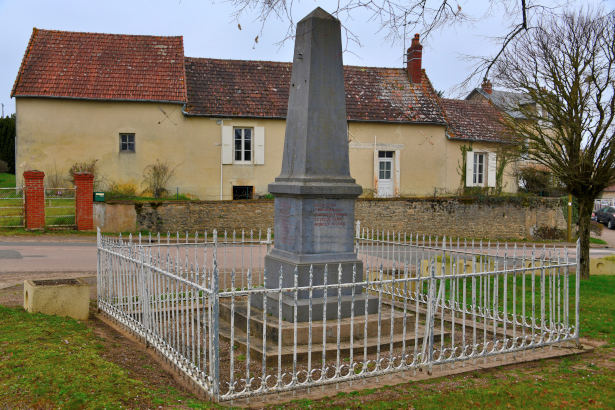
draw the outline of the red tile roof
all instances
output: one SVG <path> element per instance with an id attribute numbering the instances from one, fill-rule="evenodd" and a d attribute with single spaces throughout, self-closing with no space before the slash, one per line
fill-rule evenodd
<path id="1" fill-rule="evenodd" d="M 448 124 L 447 134 L 452 139 L 487 141 L 492 141 L 496 142 L 507 141 L 509 134 L 505 126 L 501 123 L 502 115 L 492 104 L 486 101 L 440 99 Z"/>
<path id="2" fill-rule="evenodd" d="M 45 30 L 34 28 L 10 97 L 21 97 L 28 96 L 114 100 L 140 100 L 182 102 L 186 101 L 183 37 L 165 37 L 87 33 Z"/>
<path id="3" fill-rule="evenodd" d="M 186 58 L 187 102 L 186 112 L 192 115 L 242 117 L 286 118 L 292 64 L 280 62 L 208 59 L 204 58 Z M 347 114 L 349 120 L 404 122 L 444 123 L 445 119 L 437 102 L 437 97 L 424 71 L 422 85 L 410 84 L 405 69 L 344 66 Z"/>

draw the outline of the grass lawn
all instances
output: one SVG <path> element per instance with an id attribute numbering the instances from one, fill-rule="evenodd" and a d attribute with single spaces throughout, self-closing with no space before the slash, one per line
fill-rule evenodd
<path id="1" fill-rule="evenodd" d="M 56 225 L 76 225 L 75 212 L 75 198 L 48 197 L 45 202 L 45 221 L 47 226 Z M 74 191 L 67 191 L 72 195 Z"/>
<path id="2" fill-rule="evenodd" d="M 606 245 L 607 243 L 603 240 L 598 238 L 590 237 L 590 242 L 591 244 L 595 244 Z"/>
<path id="3" fill-rule="evenodd" d="M 14 174 L 2 173 L 0 173 L 0 188 L 14 188 L 16 183 L 16 178 Z"/>
<path id="4" fill-rule="evenodd" d="M 217 407 L 186 392 L 151 381 L 149 374 L 163 372 L 160 367 L 134 364 L 129 358 L 135 355 L 147 356 L 123 339 L 116 339 L 100 332 L 95 319 L 84 323 L 75 320 L 25 313 L 21 308 L 0 306 L 0 408 L 210 408 Z M 606 343 L 594 352 L 580 356 L 546 360 L 500 368 L 472 372 L 451 377 L 341 394 L 319 400 L 298 400 L 268 408 L 354 409 L 359 408 L 382 409 L 500 408 L 615 408 L 615 276 L 596 276 L 581 282 L 582 336 Z M 146 373 L 134 373 L 141 366 Z"/>
<path id="5" fill-rule="evenodd" d="M 0 227 L 7 226 L 21 226 L 23 222 L 23 203 L 21 190 L 17 191 L 14 189 L 0 189 Z M 15 175 L 3 173 L 4 174 L 0 174 L 0 188 L 15 188 Z"/>

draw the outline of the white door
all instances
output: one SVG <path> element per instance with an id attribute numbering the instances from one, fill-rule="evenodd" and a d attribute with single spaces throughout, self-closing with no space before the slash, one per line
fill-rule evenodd
<path id="1" fill-rule="evenodd" d="M 393 197 L 394 193 L 394 185 L 392 169 L 393 169 L 393 151 L 380 151 L 378 154 L 378 164 L 379 168 L 378 173 L 378 197 Z"/>

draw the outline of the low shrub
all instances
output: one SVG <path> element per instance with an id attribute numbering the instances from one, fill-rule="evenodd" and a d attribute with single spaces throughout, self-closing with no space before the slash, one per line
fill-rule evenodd
<path id="1" fill-rule="evenodd" d="M 145 192 L 151 193 L 154 198 L 157 199 L 166 197 L 169 193 L 166 187 L 169 180 L 174 174 L 175 169 L 182 164 L 179 164 L 172 169 L 168 161 L 161 162 L 157 159 L 155 164 L 150 164 L 145 167 L 143 175 L 144 179 L 143 183 L 146 187 Z"/>
<path id="2" fill-rule="evenodd" d="M 136 185 L 131 183 L 117 182 L 110 182 L 108 189 L 105 193 L 105 199 L 116 199 L 129 198 L 137 196 L 137 189 Z"/>
<path id="3" fill-rule="evenodd" d="M 590 232 L 597 236 L 601 236 L 604 229 L 604 225 L 595 221 L 591 221 L 590 224 Z"/>
<path id="4" fill-rule="evenodd" d="M 567 240 L 567 231 L 556 227 L 551 227 L 543 225 L 538 227 L 537 227 L 533 235 L 535 239 L 546 240 Z"/>
<path id="5" fill-rule="evenodd" d="M 6 161 L 0 160 L 0 173 L 9 173 L 10 169 L 8 164 Z"/>

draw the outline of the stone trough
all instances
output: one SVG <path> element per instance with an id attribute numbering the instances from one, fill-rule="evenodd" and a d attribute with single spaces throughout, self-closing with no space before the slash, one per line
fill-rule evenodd
<path id="1" fill-rule="evenodd" d="M 24 280 L 24 301 L 23 305 L 24 309 L 31 313 L 40 313 L 65 317 L 71 317 L 80 320 L 87 320 L 89 316 L 90 285 L 82 279 L 62 279 L 58 280 Z"/>

